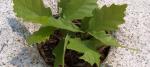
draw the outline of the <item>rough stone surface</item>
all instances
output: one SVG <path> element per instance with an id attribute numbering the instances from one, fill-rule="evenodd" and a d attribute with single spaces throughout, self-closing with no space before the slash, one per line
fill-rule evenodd
<path id="1" fill-rule="evenodd" d="M 139 49 L 136 51 L 135 49 L 135 51 L 130 49 L 124 48 L 111 48 L 110 52 L 107 59 L 106 59 L 105 63 L 108 64 L 113 67 L 150 67 L 150 0 L 101 0 L 102 4 L 112 5 L 110 4 L 114 3 L 117 4 L 121 4 L 125 3 L 128 4 L 128 5 L 127 9 L 125 13 L 126 15 L 124 19 L 125 19 L 125 23 L 121 25 L 119 30 L 116 34 L 116 38 L 118 39 L 119 43 L 125 46 L 132 48 Z M 108 19 L 109 21 L 109 18 Z"/>
<path id="2" fill-rule="evenodd" d="M 118 4 L 124 4 L 124 3 L 128 4 L 127 11 L 126 9 L 125 23 L 121 25 L 120 24 L 120 28 L 116 34 L 115 33 L 117 40 L 118 38 L 119 43 L 128 47 L 134 48 L 138 49 L 138 51 L 134 51 L 126 48 L 111 48 L 111 50 L 105 62 L 105 64 L 107 64 L 113 67 L 149 67 L 150 65 L 150 38 L 150 10 L 150 0 L 98 0 L 102 2 L 101 4 L 105 4 L 110 5 L 113 3 Z M 47 67 L 39 55 L 36 48 L 34 47 L 28 47 L 25 41 L 26 36 L 30 35 L 31 34 L 39 28 L 39 26 L 34 24 L 29 23 L 25 24 L 21 23 L 23 21 L 20 21 L 16 20 L 15 14 L 13 13 L 13 9 L 11 4 L 12 2 L 12 0 L 0 0 L 0 61 L 0 67 Z M 57 11 L 53 10 L 53 14 L 57 13 Z M 54 6 L 50 7 L 53 8 L 57 10 Z M 55 4 L 54 1 L 54 0 L 50 1 Z M 45 2 L 45 3 L 50 4 L 49 2 Z M 50 0 L 46 0 L 44 1 L 48 1 Z"/>
<path id="3" fill-rule="evenodd" d="M 53 10 L 51 10 L 53 15 L 57 15 L 59 12 L 58 11 L 57 4 L 57 0 L 43 0 L 43 1 L 45 5 L 45 7 L 49 7 Z"/>
<path id="4" fill-rule="evenodd" d="M 41 58 L 36 48 L 36 45 L 35 47 L 31 47 L 27 46 L 27 44 L 25 40 L 27 36 L 31 34 L 33 32 L 37 30 L 38 30 L 39 26 L 40 25 L 30 24 L 32 23 L 23 24 L 22 21 L 17 20 L 14 13 L 13 12 L 12 0 L 0 0 L 0 67 L 47 67 L 43 60 Z"/>

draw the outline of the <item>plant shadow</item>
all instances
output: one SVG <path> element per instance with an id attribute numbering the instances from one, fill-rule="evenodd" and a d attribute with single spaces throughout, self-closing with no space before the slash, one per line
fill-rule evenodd
<path id="1" fill-rule="evenodd" d="M 32 67 L 34 66 L 43 67 L 43 66 L 39 66 L 42 65 L 46 65 L 43 61 L 40 55 L 39 54 L 38 49 L 37 51 L 37 46 L 33 46 L 31 47 L 27 46 L 26 42 L 25 40 L 27 36 L 31 35 L 29 31 L 25 26 L 25 25 L 18 21 L 14 18 L 7 18 L 8 23 L 14 33 L 18 36 L 19 36 L 20 40 L 23 40 L 19 42 L 15 42 L 17 43 L 11 45 L 15 45 L 18 49 L 19 48 L 18 52 L 16 53 L 18 54 L 14 54 L 13 58 L 8 62 L 10 64 L 17 67 Z M 18 44 L 18 47 L 17 46 Z M 47 66 L 44 66 L 45 67 Z"/>
<path id="2" fill-rule="evenodd" d="M 31 35 L 27 28 L 26 28 L 24 24 L 23 24 L 19 21 L 18 21 L 14 18 L 7 18 L 8 23 L 12 29 L 13 31 L 14 32 L 18 34 L 16 35 L 18 35 L 25 38 L 25 40 L 27 36 L 30 35 Z"/>

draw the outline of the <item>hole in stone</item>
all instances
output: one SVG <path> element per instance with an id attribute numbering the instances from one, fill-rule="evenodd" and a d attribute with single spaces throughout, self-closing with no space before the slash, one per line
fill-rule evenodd
<path id="1" fill-rule="evenodd" d="M 38 45 L 38 49 L 40 54 L 43 58 L 45 62 L 49 65 L 53 67 L 54 63 L 55 56 L 52 54 L 52 52 L 57 45 L 59 41 L 59 40 L 60 39 L 55 36 L 51 36 L 51 38 L 44 43 L 42 43 Z M 98 67 L 95 65 L 91 66 L 91 65 L 83 60 L 82 60 L 78 58 L 84 54 L 80 53 L 79 53 L 73 50 L 71 50 L 67 49 L 65 55 L 65 67 Z M 101 55 L 100 60 L 102 61 L 99 63 L 103 63 L 103 62 L 106 58 L 109 52 L 110 47 L 108 46 L 104 46 L 100 47 L 97 49 L 98 51 Z M 58 36 L 58 33 L 57 34 Z"/>
<path id="2" fill-rule="evenodd" d="M 47 42 L 41 43 L 38 45 L 38 49 L 40 54 L 43 58 L 46 63 L 52 67 L 54 66 L 54 61 L 55 57 L 52 52 L 53 52 L 54 48 L 56 47 L 60 40 L 62 40 L 62 36 L 63 36 L 61 31 L 60 30 L 56 30 L 53 34 L 53 35 L 50 36 L 49 40 L 45 41 Z M 77 51 L 67 49 L 65 53 L 65 67 L 93 67 L 97 67 L 95 63 L 93 66 L 92 66 L 88 63 L 81 59 L 78 58 L 80 57 L 84 54 L 80 53 L 76 52 Z M 101 57 L 99 58 L 101 62 L 99 63 L 103 63 L 103 62 L 106 58 L 109 52 L 110 46 L 100 46 L 102 47 L 98 47 L 97 50 L 101 55 Z M 82 41 L 83 40 L 88 40 L 92 38 L 93 37 L 86 33 L 74 33 L 76 37 L 80 37 Z M 77 20 L 75 24 L 80 27 L 80 23 L 78 23 L 82 21 L 78 20 Z M 82 37 L 80 35 L 86 35 Z"/>

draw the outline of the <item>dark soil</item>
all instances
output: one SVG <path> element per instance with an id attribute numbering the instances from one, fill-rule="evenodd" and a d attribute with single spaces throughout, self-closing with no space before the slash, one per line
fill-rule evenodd
<path id="1" fill-rule="evenodd" d="M 52 53 L 52 52 L 57 45 L 61 39 L 62 35 L 59 31 L 60 30 L 56 30 L 53 35 L 50 36 L 49 40 L 48 40 L 45 42 L 41 43 L 38 45 L 38 49 L 40 54 L 43 58 L 45 62 L 49 65 L 53 67 L 53 65 L 55 57 Z"/>
<path id="2" fill-rule="evenodd" d="M 55 56 L 52 54 L 52 52 L 57 45 L 58 43 L 61 39 L 60 36 L 61 38 L 61 33 L 58 32 L 60 31 L 55 31 L 54 34 L 56 35 L 52 35 L 49 40 L 48 40 L 44 43 L 39 44 L 38 46 L 39 52 L 43 58 L 46 63 L 52 67 L 53 67 L 54 63 Z M 91 66 L 90 64 L 81 59 L 78 58 L 84 54 L 80 53 L 79 53 L 75 51 L 67 49 L 65 55 L 65 67 L 98 67 L 95 65 Z M 100 60 L 102 61 L 99 63 L 102 63 L 105 59 L 109 51 L 109 48 L 111 47 L 102 46 L 104 47 L 100 47 L 97 49 L 98 51 L 101 55 Z M 87 39 L 89 38 L 88 36 Z"/>
<path id="3" fill-rule="evenodd" d="M 58 30 L 56 30 L 53 35 L 50 36 L 49 40 L 48 40 L 45 42 L 41 43 L 38 45 L 38 49 L 40 54 L 43 58 L 46 63 L 52 67 L 54 66 L 54 61 L 55 57 L 52 53 L 52 52 L 59 42 L 61 39 L 62 41 L 62 36 L 63 36 L 61 32 Z M 93 66 L 92 66 L 88 63 L 81 59 L 78 58 L 84 54 L 80 53 L 79 53 L 75 51 L 67 49 L 65 53 L 65 67 L 93 67 L 97 67 L 95 63 Z M 99 63 L 103 63 L 103 62 L 107 56 L 107 55 L 109 51 L 110 47 L 109 47 L 104 46 L 100 47 L 97 49 L 98 51 L 101 55 L 100 60 L 102 61 Z M 87 35 L 89 34 L 84 33 L 84 36 L 81 36 L 81 33 L 75 33 L 76 37 L 81 37 L 82 40 L 88 39 L 87 40 L 91 38 L 93 36 Z M 81 20 L 74 20 L 73 23 L 80 27 L 80 24 Z"/>

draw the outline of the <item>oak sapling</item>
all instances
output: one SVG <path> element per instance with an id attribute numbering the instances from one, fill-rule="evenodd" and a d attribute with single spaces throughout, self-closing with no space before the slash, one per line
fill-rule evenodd
<path id="1" fill-rule="evenodd" d="M 35 44 L 36 43 L 40 44 L 44 42 L 51 42 L 51 45 L 54 44 L 56 45 L 52 48 L 42 48 L 44 49 L 43 51 L 47 49 L 47 50 L 51 49 L 50 52 L 49 56 L 53 56 L 53 59 L 51 64 L 55 67 L 68 65 L 70 65 L 65 62 L 68 62 L 67 58 L 65 57 L 69 54 L 75 55 L 76 53 L 80 55 L 77 58 L 87 63 L 91 66 L 97 66 L 99 67 L 101 61 L 99 57 L 103 57 L 103 54 L 99 53 L 98 48 L 103 47 L 107 47 L 106 48 L 110 46 L 120 47 L 122 45 L 119 45 L 116 39 L 106 32 L 107 31 L 115 31 L 118 29 L 118 25 L 122 24 L 124 21 L 123 16 L 124 18 L 124 12 L 127 6 L 128 5 L 116 5 L 112 4 L 112 5 L 108 7 L 104 5 L 102 8 L 99 8 L 97 4 L 97 0 L 60 0 L 58 8 L 62 9 L 59 15 L 57 18 L 52 15 L 50 8 L 45 8 L 43 4 L 42 0 L 13 0 L 14 6 L 14 13 L 15 11 L 17 17 L 21 18 L 25 21 L 31 21 L 32 23 L 36 23 L 41 24 L 41 28 L 37 31 L 32 34 L 33 35 L 28 36 L 27 41 L 29 45 Z M 54 33 L 58 30 L 60 34 L 58 34 Z M 76 65 L 70 64 L 72 67 Z M 73 53 L 68 53 L 70 51 Z"/>

